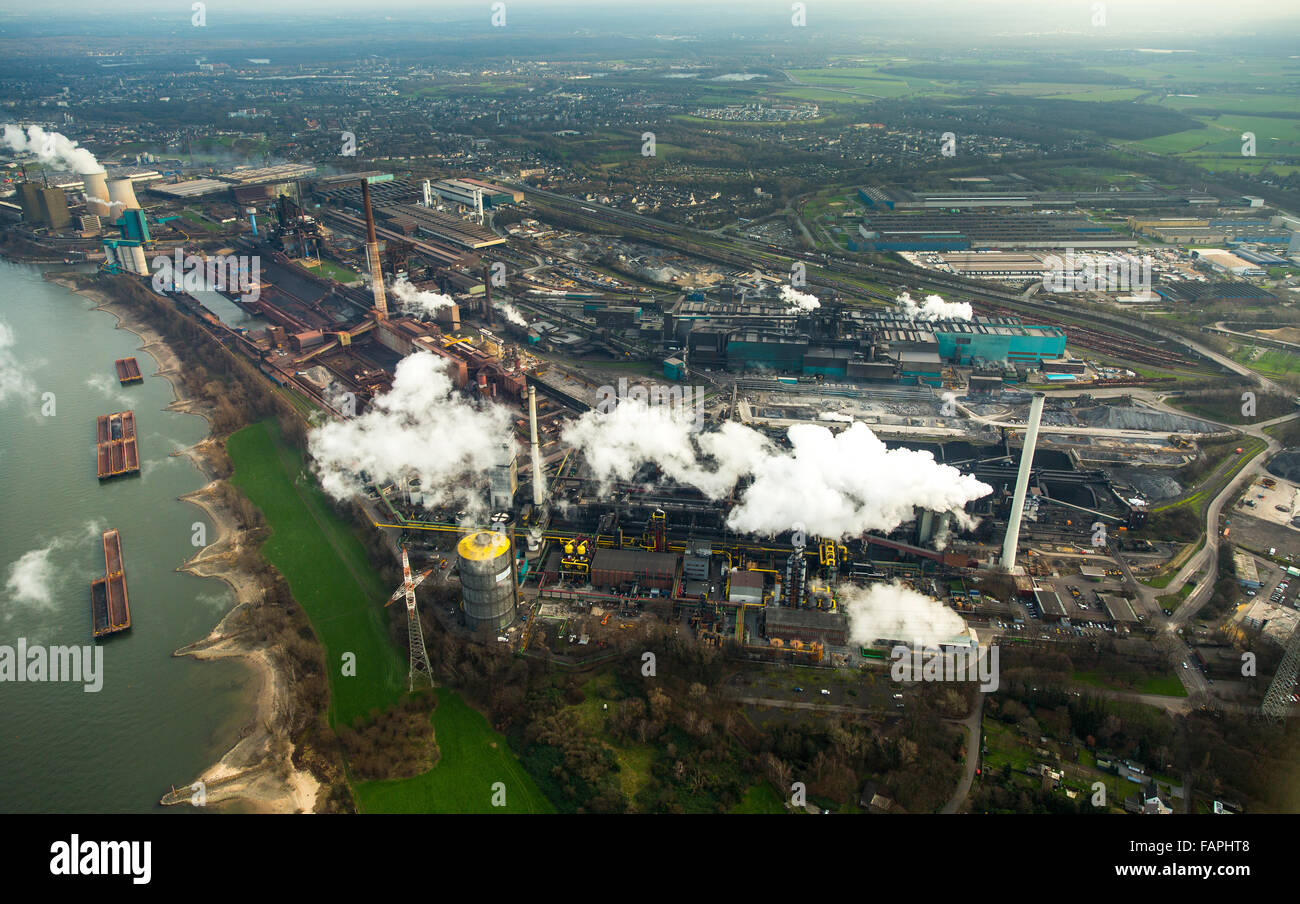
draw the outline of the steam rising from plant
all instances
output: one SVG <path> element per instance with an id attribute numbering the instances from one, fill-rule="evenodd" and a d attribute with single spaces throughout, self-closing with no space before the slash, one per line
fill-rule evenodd
<path id="1" fill-rule="evenodd" d="M 633 479 L 642 466 L 652 462 L 674 481 L 695 487 L 714 500 L 731 492 L 742 477 L 751 479 L 728 516 L 727 526 L 739 532 L 774 536 L 802 523 L 811 535 L 844 538 L 871 530 L 890 531 L 914 517 L 916 507 L 959 515 L 967 503 L 993 491 L 974 477 L 937 462 L 929 451 L 887 448 L 864 423 L 854 423 L 837 434 L 820 425 L 804 424 L 789 428 L 790 451 L 779 450 L 761 434 L 741 424 L 726 421 L 719 430 L 693 434 L 690 420 L 666 407 L 626 399 L 611 412 L 589 411 L 564 430 L 563 441 L 581 450 L 594 476 L 602 482 Z"/>
<path id="2" fill-rule="evenodd" d="M 38 125 L 27 126 L 25 133 L 22 126 L 14 124 L 4 124 L 2 139 L 4 145 L 17 152 L 27 152 L 35 154 L 40 162 L 61 170 L 70 170 L 77 173 L 103 173 L 103 168 L 89 150 L 58 132 L 48 132 Z"/>
<path id="3" fill-rule="evenodd" d="M 870 645 L 879 640 L 898 640 L 910 645 L 935 645 L 959 634 L 966 628 L 962 618 L 941 602 L 897 582 L 874 584 L 865 588 L 854 585 L 840 584 L 838 602 L 847 615 L 851 644 Z"/>
<path id="4" fill-rule="evenodd" d="M 527 327 L 528 323 L 519 310 L 512 305 L 507 303 L 501 303 L 497 305 L 509 322 L 523 327 Z"/>
<path id="5" fill-rule="evenodd" d="M 820 307 L 820 301 L 816 295 L 799 292 L 790 286 L 782 286 L 779 297 L 790 306 L 801 311 L 811 311 Z"/>
<path id="6" fill-rule="evenodd" d="M 310 432 L 307 443 L 323 488 L 334 498 L 343 500 L 363 489 L 362 473 L 378 485 L 417 476 L 430 506 L 462 501 L 472 508 L 482 505 L 478 488 L 486 471 L 497 462 L 503 444 L 514 443 L 511 412 L 504 406 L 489 404 L 480 408 L 455 393 L 443 359 L 423 352 L 407 356 L 397 366 L 391 391 L 375 398 L 365 413 L 353 419 L 328 422 Z"/>
<path id="7" fill-rule="evenodd" d="M 411 314 L 423 314 L 434 317 L 438 311 L 456 304 L 453 298 L 447 295 L 431 291 L 420 290 L 404 278 L 397 278 L 391 286 L 392 294 L 401 302 L 404 312 Z"/>
<path id="8" fill-rule="evenodd" d="M 973 316 L 972 304 L 965 302 L 949 302 L 937 295 L 929 295 L 919 304 L 912 299 L 909 293 L 903 292 L 897 297 L 896 302 L 901 313 L 910 320 L 917 321 L 956 320 L 970 320 Z"/>

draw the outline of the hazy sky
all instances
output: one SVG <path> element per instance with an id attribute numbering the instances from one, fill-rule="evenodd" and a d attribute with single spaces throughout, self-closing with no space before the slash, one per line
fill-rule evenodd
<path id="1" fill-rule="evenodd" d="M 1246 0 L 1228 5 L 1221 0 L 804 0 L 809 29 L 889 23 L 891 32 L 915 30 L 915 37 L 923 38 L 934 28 L 968 27 L 973 33 L 1027 33 L 1088 30 L 1094 25 L 1095 7 L 1104 5 L 1105 28 L 1115 34 L 1153 32 L 1206 34 L 1256 32 L 1278 37 L 1277 28 L 1288 29 L 1277 20 L 1295 23 L 1300 34 L 1300 3 L 1295 0 Z M 646 34 L 689 30 L 703 22 L 724 27 L 733 16 L 738 30 L 753 32 L 767 27 L 789 27 L 792 0 L 505 0 L 508 25 L 576 30 L 614 27 L 626 32 L 643 23 Z M 297 18 L 309 32 L 313 16 L 351 16 L 362 22 L 390 13 L 395 18 L 420 22 L 489 20 L 492 0 L 217 0 L 205 0 L 208 25 L 230 25 L 256 17 Z M 0 0 L 0 24 L 24 20 L 48 20 L 65 16 L 131 16 L 189 21 L 192 0 L 58 0 L 47 6 L 24 0 Z"/>

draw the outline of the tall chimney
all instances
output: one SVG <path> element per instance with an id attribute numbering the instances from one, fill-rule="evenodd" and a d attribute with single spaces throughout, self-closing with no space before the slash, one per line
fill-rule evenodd
<path id="1" fill-rule="evenodd" d="M 533 475 L 533 503 L 535 507 L 541 507 L 544 501 L 545 489 L 540 450 L 536 405 L 536 393 L 535 386 L 530 385 L 528 391 L 530 427 L 531 431 L 531 456 Z"/>
<path id="2" fill-rule="evenodd" d="M 1026 495 L 1045 398 L 1045 394 L 1037 391 L 1032 398 L 1027 427 L 1007 531 L 1004 540 L 1001 564 L 1003 568 L 1009 571 L 1014 568 L 1018 544 L 1018 538 Z"/>
<path id="3" fill-rule="evenodd" d="M 491 293 L 490 267 L 485 261 L 483 269 L 484 295 L 484 305 L 483 316 L 486 322 L 489 327 L 493 326 L 493 315 Z"/>
<path id="4" fill-rule="evenodd" d="M 368 179 L 362 177 L 361 182 L 367 230 L 366 255 L 370 274 L 377 320 L 386 320 L 388 314 L 379 255 L 377 238 L 370 196 Z"/>

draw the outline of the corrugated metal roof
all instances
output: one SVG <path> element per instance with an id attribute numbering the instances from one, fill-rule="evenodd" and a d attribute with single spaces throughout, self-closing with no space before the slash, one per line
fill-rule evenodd
<path id="1" fill-rule="evenodd" d="M 650 575 L 671 575 L 675 574 L 677 557 L 672 554 L 633 550 L 597 549 L 593 562 L 593 570 L 644 573 Z"/>

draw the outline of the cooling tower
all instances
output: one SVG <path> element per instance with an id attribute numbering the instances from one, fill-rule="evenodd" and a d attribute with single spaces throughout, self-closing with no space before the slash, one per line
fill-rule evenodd
<path id="1" fill-rule="evenodd" d="M 139 210 L 141 207 L 134 192 L 132 179 L 114 179 L 107 183 L 108 200 L 114 202 L 111 214 L 116 217 L 126 210 Z"/>
<path id="2" fill-rule="evenodd" d="M 105 217 L 111 217 L 112 211 L 107 184 L 107 176 L 105 172 L 101 171 L 96 173 L 89 173 L 81 174 L 86 202 L 86 207 L 89 214 Z"/>

